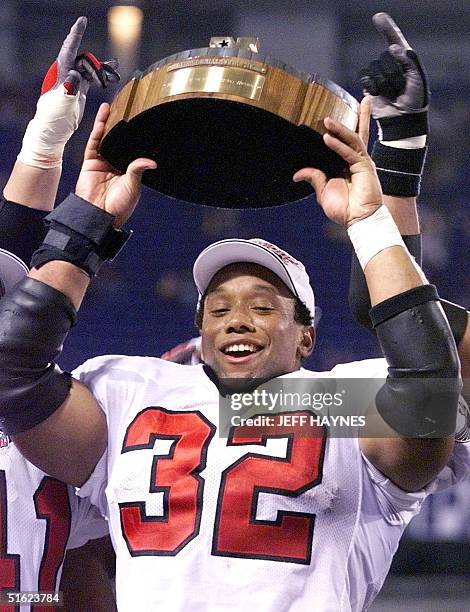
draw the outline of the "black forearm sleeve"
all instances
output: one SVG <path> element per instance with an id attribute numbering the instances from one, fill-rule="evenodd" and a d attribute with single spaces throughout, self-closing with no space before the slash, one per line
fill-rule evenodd
<path id="1" fill-rule="evenodd" d="M 45 219 L 49 230 L 44 241 L 33 255 L 30 266 L 38 268 L 50 261 L 57 260 L 67 261 L 81 268 L 90 276 L 95 276 L 102 264 L 106 261 L 112 261 L 133 233 L 123 230 L 118 230 L 113 227 L 115 216 L 72 193 L 55 209 Z"/>
<path id="2" fill-rule="evenodd" d="M 370 297 L 365 276 L 354 249 L 353 248 L 351 258 L 350 279 L 349 283 L 348 302 L 351 313 L 356 322 L 365 327 L 371 330 L 373 329 L 369 314 L 371 307 Z"/>
<path id="3" fill-rule="evenodd" d="M 61 352 L 64 340 L 71 327 L 76 321 L 76 312 L 68 298 L 58 291 L 39 281 L 26 277 L 14 289 L 0 300 L 0 427 L 5 433 L 16 434 L 31 428 L 48 418 L 64 401 L 68 395 L 71 383 L 70 375 L 62 372 L 54 363 Z"/>
<path id="4" fill-rule="evenodd" d="M 363 326 L 373 331 L 373 328 L 369 313 L 371 307 L 370 298 L 364 273 L 361 267 L 357 257 L 353 249 L 352 253 L 349 290 L 348 298 L 350 310 L 355 320 Z M 461 306 L 442 299 L 440 301 L 449 323 L 455 341 L 458 347 L 467 328 L 469 312 Z M 411 235 L 402 237 L 411 255 L 415 258 L 419 265 L 421 265 L 422 254 L 421 235 Z"/>
<path id="5" fill-rule="evenodd" d="M 374 307 L 370 314 L 383 353 L 389 366 L 387 380 L 378 393 L 376 399 L 377 410 L 388 424 L 401 436 L 438 438 L 450 436 L 455 432 L 456 417 L 459 394 L 461 389 L 460 370 L 456 347 L 450 328 L 439 304 L 437 292 L 433 285 L 424 285 L 390 298 Z"/>
<path id="6" fill-rule="evenodd" d="M 31 259 L 33 253 L 40 245 L 43 241 L 46 234 L 46 230 L 43 220 L 48 213 L 12 202 L 0 198 L 0 247 L 13 253 L 28 265 Z"/>

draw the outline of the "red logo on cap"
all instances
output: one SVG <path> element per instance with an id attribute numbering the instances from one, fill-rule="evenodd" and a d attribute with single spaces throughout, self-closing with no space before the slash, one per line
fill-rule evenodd
<path id="1" fill-rule="evenodd" d="M 278 256 L 282 261 L 286 263 L 290 263 L 300 268 L 301 266 L 300 262 L 299 262 L 287 253 L 278 247 L 266 241 L 260 240 L 255 241 L 265 248 Z"/>
<path id="2" fill-rule="evenodd" d="M 10 439 L 9 436 L 2 431 L 0 429 L 0 448 L 4 448 L 8 447 L 10 443 Z"/>

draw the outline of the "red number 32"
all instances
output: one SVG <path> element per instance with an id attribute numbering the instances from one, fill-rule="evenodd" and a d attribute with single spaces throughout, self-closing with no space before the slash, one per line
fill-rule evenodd
<path id="1" fill-rule="evenodd" d="M 212 555 L 265 559 L 305 564 L 310 563 L 315 514 L 302 512 L 278 511 L 275 521 L 256 519 L 260 493 L 275 494 L 295 498 L 321 483 L 326 434 L 323 428 L 311 428 L 308 434 L 300 434 L 298 425 L 289 427 L 257 427 L 255 432 L 242 426 L 233 428 L 226 445 L 266 445 L 268 438 L 288 438 L 285 458 L 267 456 L 249 452 L 223 471 L 215 521 Z M 205 468 L 207 451 L 216 429 L 199 411 L 177 412 L 155 407 L 142 410 L 128 427 L 121 453 L 153 448 L 156 439 L 174 440 L 167 455 L 155 455 L 151 466 L 150 492 L 163 492 L 164 514 L 158 517 L 146 515 L 144 501 L 119 503 L 122 532 L 131 555 L 175 555 L 199 534 L 204 485 L 200 472 Z M 307 415 L 311 413 L 299 411 L 288 415 Z"/>

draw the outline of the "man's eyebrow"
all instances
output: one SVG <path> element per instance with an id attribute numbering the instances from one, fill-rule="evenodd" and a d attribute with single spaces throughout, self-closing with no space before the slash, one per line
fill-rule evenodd
<path id="1" fill-rule="evenodd" d="M 257 290 L 261 290 L 266 291 L 273 294 L 277 295 L 279 294 L 279 290 L 277 288 L 269 286 L 263 285 L 255 285 L 253 288 Z"/>
<path id="2" fill-rule="evenodd" d="M 220 287 L 216 287 L 207 290 L 205 296 L 208 297 L 213 294 L 216 293 L 225 293 L 224 289 L 223 289 Z"/>
<path id="3" fill-rule="evenodd" d="M 258 291 L 263 291 L 268 292 L 274 295 L 279 295 L 279 290 L 274 287 L 258 284 L 260 285 L 254 285 L 251 289 Z M 222 287 L 218 286 L 213 289 L 211 289 L 206 293 L 206 297 L 212 294 L 223 294 L 228 292 Z"/>

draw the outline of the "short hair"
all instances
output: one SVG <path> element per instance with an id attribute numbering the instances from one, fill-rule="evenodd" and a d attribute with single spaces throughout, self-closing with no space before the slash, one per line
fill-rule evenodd
<path id="1" fill-rule="evenodd" d="M 313 326 L 313 319 L 312 314 L 307 306 L 296 296 L 294 296 L 294 321 L 299 324 L 307 326 Z M 195 316 L 195 324 L 199 330 L 202 328 L 202 324 L 204 312 L 204 304 L 206 295 L 203 295 L 198 304 Z"/>

